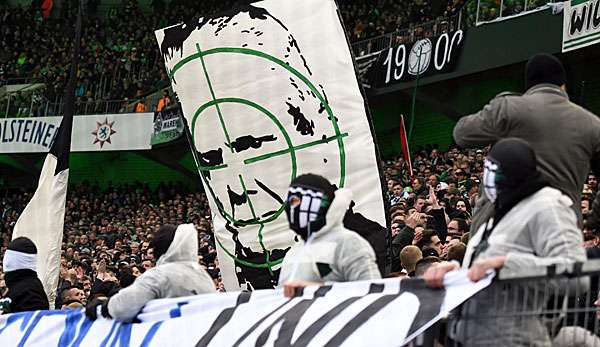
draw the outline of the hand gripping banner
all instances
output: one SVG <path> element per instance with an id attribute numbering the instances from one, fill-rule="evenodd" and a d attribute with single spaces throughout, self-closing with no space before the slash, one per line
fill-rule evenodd
<path id="1" fill-rule="evenodd" d="M 120 323 L 110 319 L 100 318 L 95 321 L 86 319 L 83 309 L 76 309 L 24 312 L 0 316 L 0 346 L 145 346 L 344 346 L 397 346 L 406 344 L 464 301 L 490 284 L 491 276 L 476 283 L 470 282 L 466 276 L 467 269 L 446 274 L 445 289 L 429 289 L 421 279 L 396 279 L 343 283 L 317 287 L 308 287 L 297 297 L 289 299 L 284 297 L 281 289 L 209 294 L 179 298 L 152 300 L 137 317 L 138 323 Z"/>
<path id="2" fill-rule="evenodd" d="M 291 180 L 305 172 L 323 175 L 339 187 L 351 188 L 355 197 L 352 213 L 371 221 L 383 229 L 386 224 L 376 149 L 364 100 L 356 76 L 351 52 L 333 0 L 268 0 L 249 4 L 222 14 L 204 17 L 157 31 L 156 36 L 176 97 L 180 102 L 192 136 L 201 177 L 210 202 L 220 265 L 226 288 L 230 290 L 239 288 L 256 289 L 276 286 L 280 263 L 294 241 L 294 235 L 288 228 L 283 206 L 286 191 Z"/>

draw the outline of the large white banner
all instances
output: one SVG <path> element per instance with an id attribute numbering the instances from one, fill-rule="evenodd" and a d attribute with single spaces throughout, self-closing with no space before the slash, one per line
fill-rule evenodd
<path id="1" fill-rule="evenodd" d="M 138 318 L 141 323 L 125 324 L 101 318 L 93 322 L 86 319 L 82 310 L 40 311 L 0 316 L 0 346 L 9 346 L 177 346 L 397 346 L 411 340 L 474 294 L 489 285 L 490 277 L 474 284 L 466 278 L 467 269 L 446 274 L 445 289 L 437 290 L 426 288 L 422 280 L 405 280 L 393 279 L 348 283 L 336 283 L 331 286 L 305 288 L 301 296 L 290 299 L 285 298 L 281 290 L 260 290 L 252 292 L 240 292 L 209 294 L 183 298 L 155 300 L 147 304 Z"/>
<path id="2" fill-rule="evenodd" d="M 74 116 L 71 147 L 71 152 L 103 151 L 151 149 L 151 138 L 153 131 L 153 113 L 134 113 L 130 114 Z M 12 118 L 0 119 L 0 153 L 21 153 L 48 152 L 56 134 L 62 117 L 39 117 L 35 118 Z"/>
<path id="3" fill-rule="evenodd" d="M 563 17 L 563 33 L 562 52 L 574 50 L 595 44 L 600 42 L 600 11 L 600 0 L 572 0 L 564 2 Z"/>
<path id="4" fill-rule="evenodd" d="M 355 201 L 354 211 L 382 226 L 386 226 L 382 192 L 374 141 L 346 37 L 333 0 L 267 0 L 246 5 L 224 14 L 194 19 L 189 22 L 157 31 L 156 35 L 172 84 L 190 128 L 199 159 L 198 166 L 210 200 L 220 265 L 226 288 L 270 288 L 276 284 L 280 263 L 294 240 L 285 217 L 283 202 L 290 181 L 301 174 L 312 173 L 324 176 L 339 187 L 348 187 L 354 192 Z"/>

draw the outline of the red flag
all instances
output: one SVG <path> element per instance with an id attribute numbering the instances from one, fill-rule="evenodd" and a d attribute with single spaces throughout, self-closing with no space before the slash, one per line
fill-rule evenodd
<path id="1" fill-rule="evenodd" d="M 406 130 L 403 115 L 401 115 L 400 134 L 401 144 L 402 148 L 403 156 L 408 166 L 410 177 L 413 177 L 413 170 L 410 153 L 409 147 Z"/>
<path id="2" fill-rule="evenodd" d="M 44 19 L 48 19 L 50 16 L 52 10 L 53 4 L 53 0 L 44 0 L 41 6 L 42 12 L 43 10 L 42 14 Z"/>

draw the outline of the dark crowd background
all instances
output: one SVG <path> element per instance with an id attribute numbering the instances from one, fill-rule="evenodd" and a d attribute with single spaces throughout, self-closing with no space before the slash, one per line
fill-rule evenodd
<path id="1" fill-rule="evenodd" d="M 169 86 L 168 77 L 164 69 L 154 34 L 154 30 L 204 15 L 220 12 L 231 8 L 241 1 L 223 0 L 205 0 L 201 1 L 175 0 L 168 3 L 161 0 L 152 0 L 151 13 L 143 12 L 134 0 L 123 1 L 120 6 L 103 10 L 100 16 L 99 0 L 90 0 L 85 2 L 80 66 L 78 72 L 79 80 L 76 91 L 78 105 L 85 105 L 85 113 L 105 111 L 116 112 L 156 91 Z M 38 1 L 34 1 L 30 7 L 11 7 L 0 5 L 0 85 L 21 82 L 45 84 L 45 89 L 33 95 L 33 102 L 20 92 L 15 93 L 10 113 L 35 116 L 45 111 L 41 105 L 60 102 L 70 69 L 70 52 L 77 9 L 76 1 L 64 1 L 59 8 L 54 8 L 46 19 Z M 437 0 L 435 7 L 427 0 L 414 0 L 402 2 L 390 0 L 339 0 L 340 12 L 352 42 L 363 40 L 402 29 L 410 28 L 421 32 L 419 25 L 431 20 L 455 15 L 465 0 Z"/>
<path id="2" fill-rule="evenodd" d="M 102 189 L 93 184 L 84 183 L 70 188 L 67 200 L 59 286 L 59 307 L 78 307 L 96 295 L 106 295 L 132 283 L 137 276 L 155 265 L 156 260 L 149 245 L 153 234 L 163 224 L 193 223 L 198 231 L 199 263 L 207 269 L 219 291 L 224 291 L 218 263 L 207 198 L 203 191 L 192 191 L 179 183 L 164 183 L 153 189 L 142 183 L 110 187 Z M 469 235 L 468 229 L 483 170 L 484 150 L 461 150 L 455 147 L 445 152 L 432 147 L 414 152 L 414 174 L 411 179 L 407 164 L 402 157 L 388 160 L 382 164 L 387 186 L 385 192 L 390 208 L 388 212 L 391 225 L 389 232 L 392 260 L 392 273 L 387 276 L 420 276 L 431 264 L 444 260 L 462 261 Z M 1 189 L 0 194 L 0 256 L 6 251 L 14 225 L 33 193 L 31 189 Z M 582 212 L 586 216 L 598 188 L 596 176 L 590 174 L 583 191 Z M 583 229 L 586 249 L 599 247 L 598 238 L 592 230 Z M 0 270 L 0 295 L 7 290 Z"/>
<path id="3" fill-rule="evenodd" d="M 77 307 L 97 295 L 106 295 L 131 284 L 136 277 L 156 264 L 150 245 L 153 233 L 163 224 L 193 223 L 198 231 L 199 263 L 206 267 L 217 289 L 223 289 L 206 195 L 176 183 L 165 183 L 153 189 L 142 183 L 101 188 L 92 182 L 70 187 L 66 208 L 58 299 L 59 307 Z M 452 148 L 444 152 L 432 146 L 415 151 L 412 177 L 402 157 L 383 162 L 391 227 L 389 231 L 392 276 L 419 276 L 433 263 L 447 259 L 461 261 L 468 243 L 471 214 L 479 188 L 486 151 Z M 238 2 L 229 0 L 174 0 L 169 3 L 153 0 L 151 13 L 142 12 L 135 0 L 123 1 L 121 6 L 109 9 L 106 19 L 99 15 L 99 0 L 90 0 L 86 2 L 81 56 L 76 93 L 79 102 L 97 105 L 108 100 L 121 100 L 115 107 L 119 109 L 130 100 L 143 100 L 143 96 L 169 86 L 153 33 L 155 29 L 233 7 Z M 0 86 L 21 81 L 45 83 L 43 92 L 34 94 L 34 103 L 59 100 L 67 80 L 76 8 L 76 1 L 65 1 L 47 17 L 35 0 L 31 7 L 17 8 L 0 5 Z M 402 29 L 412 28 L 416 31 L 422 23 L 438 18 L 447 18 L 457 14 L 465 0 L 339 0 L 341 15 L 351 41 L 355 42 Z M 0 193 L 0 256 L 4 254 L 19 215 L 33 194 L 33 190 L 1 188 Z M 598 189 L 597 177 L 590 175 L 583 191 L 582 211 L 585 217 Z M 585 247 L 598 248 L 598 239 L 592 230 L 584 229 Z M 17 92 L 14 106 L 19 112 L 26 97 Z M 6 291 L 4 275 L 0 270 L 0 298 Z M 506 0 L 505 5 L 519 12 L 517 1 Z"/>

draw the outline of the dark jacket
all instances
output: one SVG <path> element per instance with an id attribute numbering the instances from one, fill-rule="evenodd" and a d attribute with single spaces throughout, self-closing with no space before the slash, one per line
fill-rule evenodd
<path id="1" fill-rule="evenodd" d="M 35 271 L 28 269 L 22 269 L 5 273 L 5 281 L 8 291 L 7 297 L 11 299 L 10 309 L 10 313 L 39 310 L 49 310 L 49 303 L 42 284 Z"/>
<path id="2" fill-rule="evenodd" d="M 400 253 L 403 248 L 412 244 L 415 232 L 412 228 L 405 226 L 394 238 L 392 241 L 392 272 L 397 272 L 401 270 L 400 258 L 399 257 Z M 427 226 L 435 230 L 440 240 L 445 241 L 447 234 L 447 226 L 445 218 L 445 214 L 443 209 L 432 209 L 429 213 L 433 218 L 432 222 Z"/>
<path id="3" fill-rule="evenodd" d="M 592 229 L 599 229 L 600 227 L 600 193 L 596 193 L 595 198 L 591 207 L 591 211 L 589 213 L 587 217 L 586 226 L 590 227 Z M 595 170 L 594 170 L 596 174 L 600 174 Z"/>
<path id="4" fill-rule="evenodd" d="M 541 172 L 548 180 L 551 186 L 558 189 L 574 201 L 573 208 L 582 226 L 582 218 L 580 204 L 583 185 L 591 168 L 600 175 L 600 119 L 589 111 L 569 101 L 567 94 L 557 86 L 549 84 L 540 84 L 531 88 L 522 96 L 503 93 L 495 98 L 479 112 L 460 119 L 454 129 L 454 138 L 457 144 L 463 147 L 473 147 L 490 145 L 503 138 L 514 137 L 521 138 L 529 143 L 537 155 L 538 167 Z M 475 221 L 480 218 L 474 217 L 473 224 L 480 224 Z M 594 214 L 600 213 L 599 209 Z"/>
<path id="5" fill-rule="evenodd" d="M 411 227 L 406 226 L 392 239 L 392 265 L 391 272 L 398 272 L 402 270 L 400 259 L 400 253 L 403 248 L 407 246 L 412 244 L 415 232 Z"/>
<path id="6" fill-rule="evenodd" d="M 376 222 L 368 219 L 361 214 L 353 211 L 353 205 L 351 205 L 343 219 L 343 224 L 346 229 L 356 232 L 366 240 L 367 240 L 375 252 L 377 265 L 379 270 L 383 275 L 387 272 L 385 267 L 388 247 L 386 238 L 387 230 Z"/>
<path id="7" fill-rule="evenodd" d="M 445 242 L 447 235 L 447 225 L 445 217 L 445 213 L 443 209 L 433 209 L 428 212 L 433 218 L 431 222 L 428 222 L 428 227 L 429 227 L 435 230 L 439 238 L 443 242 Z"/>

